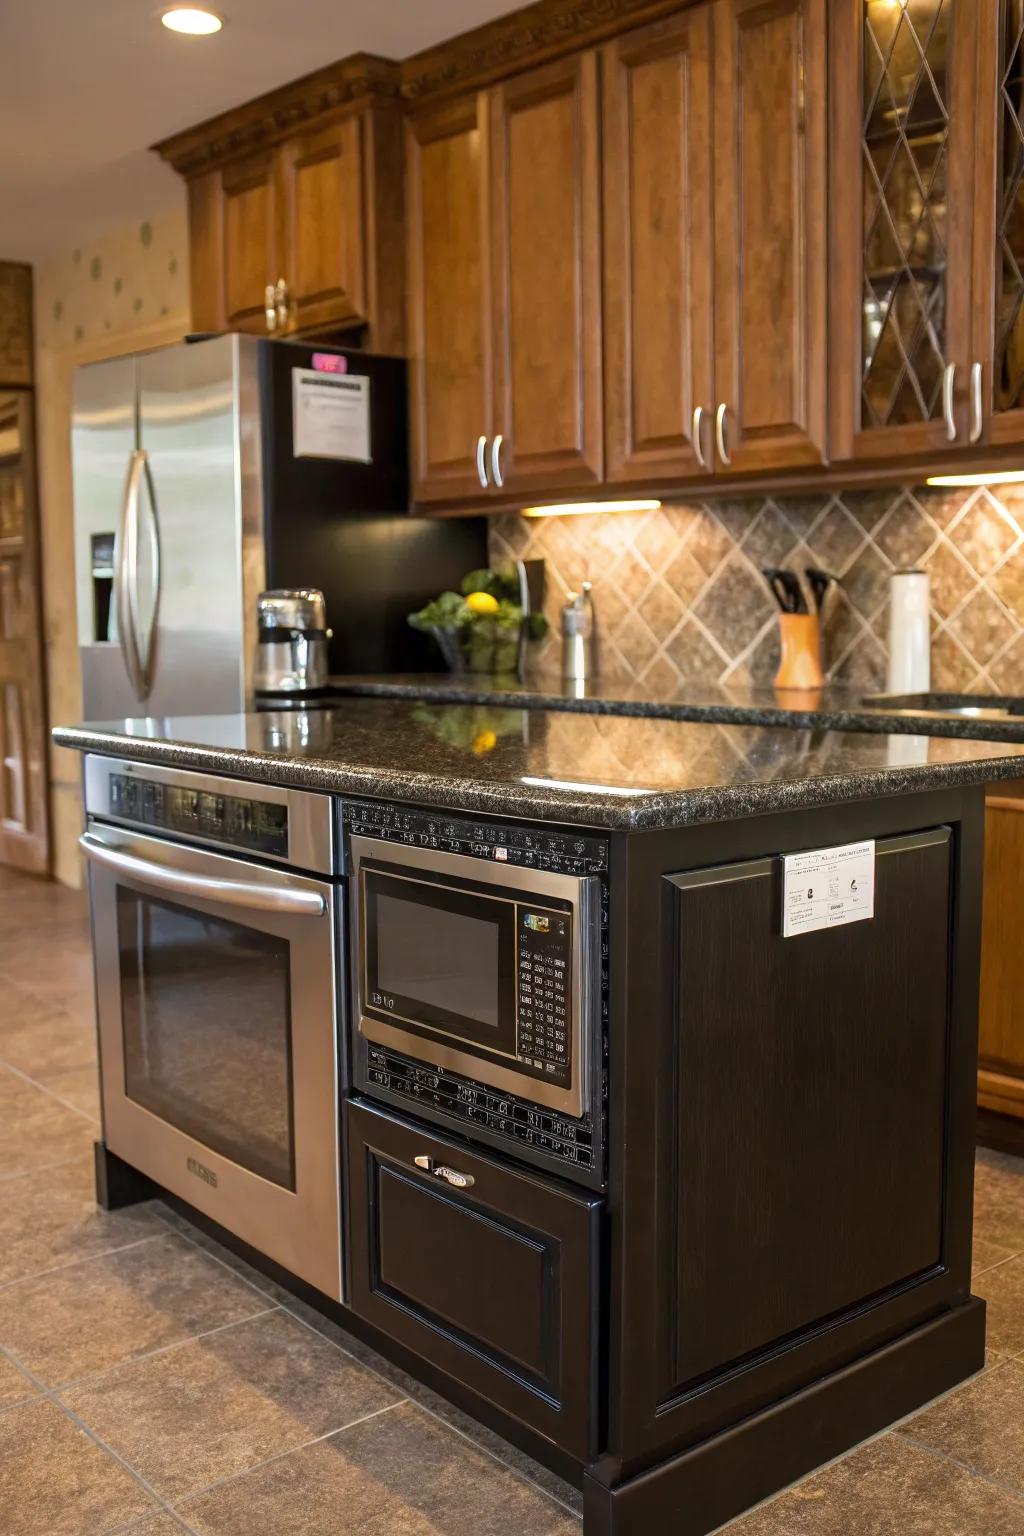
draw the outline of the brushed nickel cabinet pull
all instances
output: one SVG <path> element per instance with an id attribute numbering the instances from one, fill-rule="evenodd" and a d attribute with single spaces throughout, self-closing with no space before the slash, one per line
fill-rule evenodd
<path id="1" fill-rule="evenodd" d="M 723 401 L 718 405 L 715 421 L 716 440 L 719 457 L 723 465 L 728 466 L 732 464 L 732 459 L 726 448 L 725 435 L 726 416 L 728 408 L 727 403 Z"/>
<path id="2" fill-rule="evenodd" d="M 276 292 L 273 284 L 267 284 L 264 295 L 266 328 L 270 332 L 274 331 L 277 326 Z"/>
<path id="3" fill-rule="evenodd" d="M 481 434 L 477 440 L 476 459 L 477 473 L 481 488 L 488 489 L 490 483 L 488 478 L 486 466 L 486 448 L 487 440 L 485 435 Z"/>
<path id="4" fill-rule="evenodd" d="M 504 485 L 504 479 L 501 466 L 501 452 L 504 440 L 502 434 L 498 433 L 493 440 L 491 450 L 491 464 L 492 476 L 495 487 L 501 489 Z"/>
<path id="5" fill-rule="evenodd" d="M 696 459 L 700 468 L 707 470 L 708 466 L 703 446 L 703 424 L 704 410 L 703 406 L 699 405 L 694 408 L 692 419 L 692 437 Z"/>
<path id="6" fill-rule="evenodd" d="M 289 309 L 288 286 L 283 278 L 279 278 L 275 290 L 275 303 L 277 318 L 277 322 L 280 327 L 286 327 L 289 319 Z"/>
<path id="7" fill-rule="evenodd" d="M 948 363 L 945 368 L 942 377 L 942 405 L 947 437 L 951 443 L 955 442 L 957 437 L 957 430 L 954 412 L 954 389 L 956 369 L 956 363 Z"/>
<path id="8" fill-rule="evenodd" d="M 973 362 L 971 370 L 971 423 L 969 435 L 970 444 L 976 444 L 981 439 L 984 423 L 983 394 L 982 390 L 983 380 L 983 366 L 981 360 Z"/>

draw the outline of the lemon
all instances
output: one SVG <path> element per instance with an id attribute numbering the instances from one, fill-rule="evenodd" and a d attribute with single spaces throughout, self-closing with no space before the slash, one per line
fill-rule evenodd
<path id="1" fill-rule="evenodd" d="M 472 749 L 475 754 L 482 755 L 493 750 L 497 742 L 497 737 L 495 731 L 488 729 L 482 729 L 477 734 L 472 744 Z"/>
<path id="2" fill-rule="evenodd" d="M 499 608 L 498 601 L 489 593 L 482 591 L 477 591 L 468 595 L 465 600 L 467 605 L 474 614 L 481 615 L 493 615 L 497 613 Z"/>

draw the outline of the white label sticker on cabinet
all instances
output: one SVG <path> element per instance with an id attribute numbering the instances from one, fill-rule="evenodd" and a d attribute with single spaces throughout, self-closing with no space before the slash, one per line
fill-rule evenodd
<path id="1" fill-rule="evenodd" d="M 875 864 L 875 841 L 866 841 L 784 856 L 783 905 L 783 937 L 787 937 L 873 918 L 874 912 Z"/>
<path id="2" fill-rule="evenodd" d="M 331 374 L 311 369 L 293 368 L 293 453 L 295 457 L 326 458 L 371 463 L 370 414 L 370 380 L 367 376 Z"/>

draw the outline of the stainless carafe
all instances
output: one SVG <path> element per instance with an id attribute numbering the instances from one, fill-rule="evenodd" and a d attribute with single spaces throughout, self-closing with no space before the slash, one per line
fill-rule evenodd
<path id="1" fill-rule="evenodd" d="M 258 695 L 315 693 L 326 686 L 328 674 L 328 641 L 331 636 L 326 624 L 325 600 L 322 592 L 316 589 L 278 589 L 261 593 L 257 601 L 258 635 L 254 687 Z"/>

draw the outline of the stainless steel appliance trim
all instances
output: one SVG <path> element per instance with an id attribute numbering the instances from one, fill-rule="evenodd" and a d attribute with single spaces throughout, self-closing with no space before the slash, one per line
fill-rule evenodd
<path id="1" fill-rule="evenodd" d="M 324 874 L 335 873 L 335 830 L 330 796 L 313 791 L 290 789 L 268 784 L 250 782 L 125 759 L 86 754 L 84 766 L 85 808 L 87 815 L 109 821 L 112 825 L 138 828 L 141 833 L 169 842 L 182 838 L 225 853 L 239 860 L 252 858 Z M 288 854 L 280 855 L 252 850 L 198 833 L 180 833 L 120 818 L 111 811 L 109 782 L 112 775 L 123 774 L 163 784 L 286 806 L 288 810 Z"/>
<path id="2" fill-rule="evenodd" d="M 389 842 L 355 835 L 350 838 L 353 874 L 358 888 L 350 909 L 354 982 L 356 986 L 360 1034 L 365 1038 L 432 1065 L 577 1118 L 589 1107 L 592 1086 L 591 1049 L 596 1028 L 598 1003 L 599 882 L 595 876 L 571 876 L 519 866 L 494 864 L 467 856 Z M 574 920 L 572 1034 L 572 1081 L 567 1089 L 528 1074 L 369 1016 L 364 1011 L 366 988 L 362 866 L 367 860 L 408 865 L 415 869 L 561 898 L 572 907 Z"/>
<path id="3" fill-rule="evenodd" d="M 319 917 L 327 910 L 323 895 L 285 883 L 297 877 L 285 876 L 276 884 L 202 876 L 181 871 L 173 861 L 148 857 L 138 842 L 114 846 L 93 832 L 87 832 L 79 838 L 79 847 L 88 859 L 127 877 L 143 880 L 149 885 L 178 895 L 209 900 L 244 909 Z"/>

